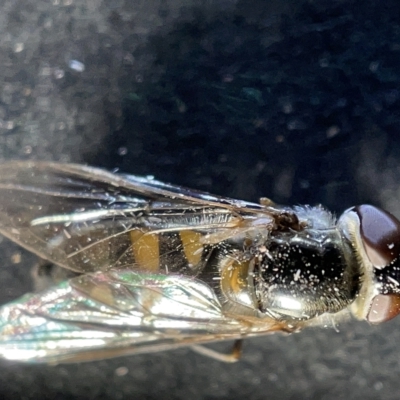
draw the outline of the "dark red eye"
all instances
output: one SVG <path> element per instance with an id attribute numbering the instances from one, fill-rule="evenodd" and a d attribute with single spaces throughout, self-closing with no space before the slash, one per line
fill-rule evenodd
<path id="1" fill-rule="evenodd" d="M 354 208 L 360 219 L 360 230 L 361 238 L 363 242 L 365 250 L 369 259 L 374 266 L 378 268 L 382 268 L 390 263 L 400 255 L 400 222 L 391 214 L 379 208 L 369 205 L 361 205 Z"/>
<path id="2" fill-rule="evenodd" d="M 374 297 L 372 301 L 370 309 L 367 316 L 367 321 L 372 324 L 378 324 L 389 320 L 395 317 L 400 314 L 400 295 L 394 294 L 388 294 L 384 295 L 380 294 Z"/>

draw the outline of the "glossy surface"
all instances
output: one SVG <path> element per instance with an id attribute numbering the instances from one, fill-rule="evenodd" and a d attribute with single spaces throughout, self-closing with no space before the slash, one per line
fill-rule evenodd
<path id="1" fill-rule="evenodd" d="M 388 294 L 384 295 L 380 294 L 375 296 L 372 302 L 371 307 L 368 314 L 367 320 L 372 324 L 377 324 L 388 321 L 394 318 L 400 314 L 400 296 L 397 294 Z"/>
<path id="2" fill-rule="evenodd" d="M 400 252 L 400 223 L 394 216 L 387 212 L 371 205 L 361 205 L 354 208 L 360 219 L 361 227 L 361 236 L 368 256 L 373 265 L 378 268 L 382 268 L 390 263 L 397 258 Z"/>
<path id="3" fill-rule="evenodd" d="M 369 261 L 362 243 L 363 221 L 351 210 L 346 211 L 337 223 L 329 212 L 320 207 L 275 207 L 219 197 L 166 184 L 147 178 L 113 174 L 103 170 L 79 165 L 35 162 L 14 162 L 0 166 L 0 232 L 50 262 L 75 272 L 77 276 L 39 293 L 26 296 L 0 308 L 0 355 L 7 359 L 35 362 L 75 362 L 162 350 L 228 339 L 235 339 L 275 332 L 294 332 L 310 325 L 330 325 L 352 313 L 374 323 L 393 317 L 394 307 L 376 307 L 376 294 L 396 294 L 398 271 L 396 260 L 378 276 Z"/>

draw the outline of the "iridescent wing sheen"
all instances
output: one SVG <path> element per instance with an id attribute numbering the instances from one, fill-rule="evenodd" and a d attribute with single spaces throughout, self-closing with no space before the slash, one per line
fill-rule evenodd
<path id="1" fill-rule="evenodd" d="M 218 299 L 210 287 L 199 280 L 180 276 L 142 273 L 129 270 L 111 270 L 113 271 L 91 273 L 73 278 L 42 293 L 27 295 L 0 308 L 0 357 L 11 360 L 54 363 L 86 361 L 139 353 L 157 351 L 227 339 L 233 339 L 270 332 L 283 329 L 282 323 L 266 318 L 253 324 L 249 321 L 243 322 L 240 318 L 226 315 Z"/>
<path id="2" fill-rule="evenodd" d="M 234 235 L 243 217 L 263 214 L 271 220 L 267 207 L 231 199 L 227 199 L 166 184 L 151 179 L 127 175 L 113 174 L 101 169 L 72 164 L 63 164 L 47 162 L 11 162 L 0 165 L 0 233 L 40 256 L 66 268 L 82 273 L 131 265 L 133 269 L 143 249 L 148 249 L 140 263 L 139 268 L 155 271 L 160 263 L 160 254 L 155 250 L 157 238 L 152 233 L 169 232 L 171 236 L 165 241 L 177 248 L 163 247 L 165 267 L 174 267 L 178 258 L 174 252 L 181 251 L 185 240 L 190 244 L 185 246 L 192 254 L 196 253 L 200 240 L 204 244 L 204 234 L 220 232 L 222 239 Z M 185 237 L 174 238 L 172 232 L 188 231 Z M 135 243 L 139 243 L 134 258 Z"/>

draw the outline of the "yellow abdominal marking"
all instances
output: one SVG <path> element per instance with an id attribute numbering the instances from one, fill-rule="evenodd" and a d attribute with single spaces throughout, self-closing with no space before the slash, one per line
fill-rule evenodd
<path id="1" fill-rule="evenodd" d="M 135 259 L 135 263 L 142 269 L 152 272 L 156 272 L 159 271 L 160 267 L 159 240 L 158 234 L 146 234 L 139 230 L 131 230 L 130 235 L 132 246 L 133 254 Z"/>
<path id="2" fill-rule="evenodd" d="M 202 235 L 201 233 L 189 230 L 184 230 L 179 232 L 182 243 L 184 252 L 188 262 L 190 265 L 195 266 L 201 262 L 203 250 L 203 246 L 201 242 Z"/>
<path id="3" fill-rule="evenodd" d="M 249 268 L 249 261 L 243 262 L 233 261 L 230 265 L 225 267 L 221 274 L 221 284 L 222 288 L 225 293 L 231 293 L 237 295 L 247 288 L 247 280 Z"/>
<path id="4" fill-rule="evenodd" d="M 256 299 L 252 291 L 251 283 L 249 283 L 249 272 L 251 269 L 251 261 L 231 258 L 221 267 L 221 279 L 220 284 L 222 294 L 224 298 L 224 308 L 225 312 L 230 312 L 237 316 L 239 315 L 248 317 L 249 316 L 257 317 L 258 312 L 257 308 Z"/>

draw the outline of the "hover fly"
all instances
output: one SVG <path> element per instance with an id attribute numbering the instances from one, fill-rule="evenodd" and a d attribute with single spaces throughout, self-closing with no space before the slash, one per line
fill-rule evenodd
<path id="1" fill-rule="evenodd" d="M 264 198 L 259 204 L 220 197 L 163 183 L 150 178 L 113 173 L 86 166 L 45 162 L 11 162 L 0 165 L 0 233 L 51 263 L 73 272 L 72 277 L 39 292 L 27 295 L 0 308 L 0 357 L 11 360 L 56 363 L 85 361 L 190 346 L 205 354 L 217 357 L 216 352 L 200 346 L 215 341 L 243 338 L 275 332 L 295 332 L 312 325 L 333 326 L 336 320 L 351 315 L 374 324 L 389 320 L 400 313 L 400 222 L 389 213 L 368 204 L 349 208 L 337 220 L 325 208 L 308 206 L 282 207 Z"/>

